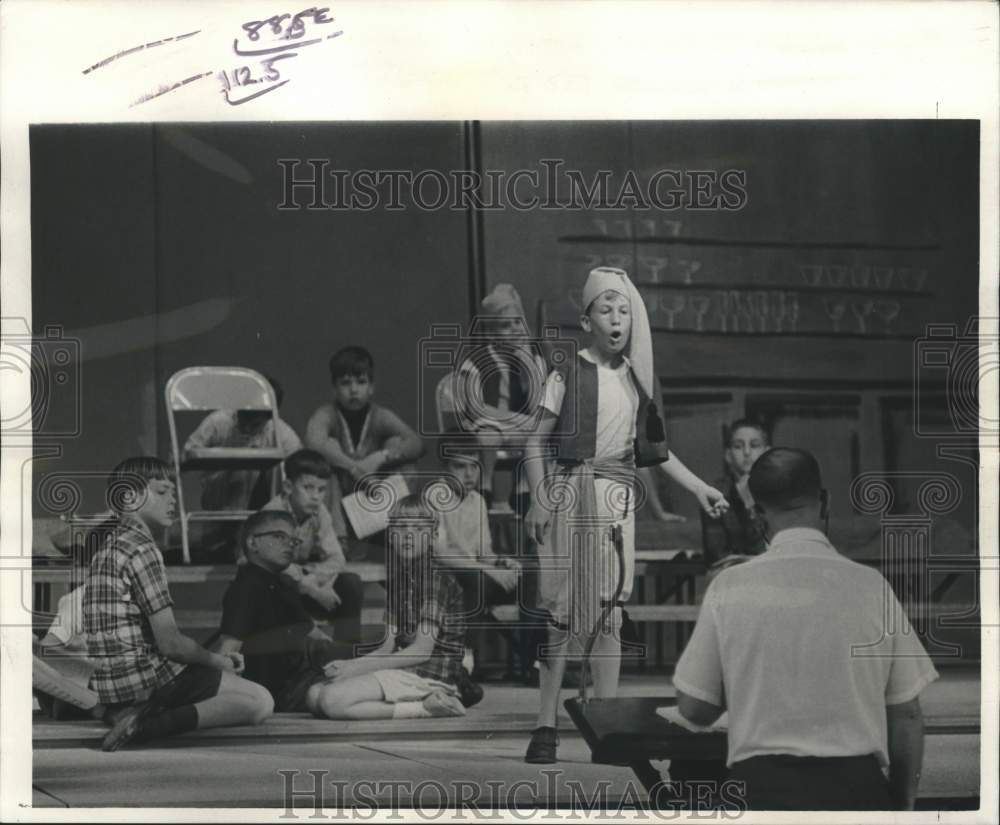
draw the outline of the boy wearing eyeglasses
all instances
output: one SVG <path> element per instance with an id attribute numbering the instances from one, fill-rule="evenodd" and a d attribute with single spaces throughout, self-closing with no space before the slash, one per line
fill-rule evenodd
<path id="1" fill-rule="evenodd" d="M 295 517 L 279 510 L 263 510 L 250 516 L 243 526 L 240 545 L 245 559 L 224 596 L 219 648 L 222 654 L 242 654 L 245 662 L 244 677 L 265 687 L 274 699 L 276 709 L 283 712 L 304 711 L 304 697 L 310 685 L 324 677 L 322 667 L 335 658 L 351 656 L 351 646 L 336 643 L 317 629 L 293 581 L 283 574 L 292 566 L 297 540 Z"/>
<path id="2" fill-rule="evenodd" d="M 294 582 L 308 613 L 318 620 L 332 622 L 336 639 L 360 642 L 360 621 L 363 599 L 363 583 L 357 574 L 345 572 L 346 560 L 329 511 L 324 503 L 333 469 L 322 455 L 313 450 L 301 449 L 289 456 L 284 463 L 285 480 L 282 492 L 264 506 L 263 510 L 284 512 L 292 517 L 294 525 L 291 563 L 284 570 L 282 575 Z"/>

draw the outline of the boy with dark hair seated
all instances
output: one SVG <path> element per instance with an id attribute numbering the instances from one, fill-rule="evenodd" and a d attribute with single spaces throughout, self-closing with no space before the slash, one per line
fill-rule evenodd
<path id="1" fill-rule="evenodd" d="M 306 446 L 319 452 L 333 467 L 340 483 L 331 493 L 330 506 L 332 515 L 338 520 L 338 535 L 347 536 L 347 528 L 340 512 L 339 497 L 352 492 L 356 481 L 374 472 L 392 469 L 405 470 L 423 454 L 423 445 L 418 435 L 391 410 L 371 402 L 375 389 L 374 362 L 370 353 L 362 347 L 350 346 L 340 350 L 332 356 L 329 365 L 334 401 L 323 405 L 313 413 L 307 425 L 305 437 Z"/>
<path id="2" fill-rule="evenodd" d="M 236 675 L 243 670 L 243 658 L 237 653 L 222 655 L 209 651 L 178 631 L 162 557 L 151 532 L 171 525 L 176 512 L 176 493 L 169 465 L 155 457 L 138 457 L 125 460 L 115 468 L 108 480 L 108 498 L 118 514 L 116 527 L 90 564 L 83 597 L 83 614 L 90 658 L 97 664 L 89 684 L 114 721 L 102 744 L 103 751 L 113 751 L 132 741 L 150 741 L 190 730 L 233 725 L 258 724 L 271 714 L 274 704 L 265 689 Z"/>
<path id="3" fill-rule="evenodd" d="M 702 512 L 703 551 L 706 563 L 717 568 L 722 568 L 751 556 L 761 554 L 766 548 L 763 526 L 755 510 L 753 498 L 748 485 L 750 471 L 758 457 L 770 448 L 770 438 L 763 425 L 748 419 L 739 419 L 727 427 L 727 445 L 723 455 L 727 474 L 714 485 L 722 491 L 731 507 L 718 518 L 711 518 Z"/>
<path id="4" fill-rule="evenodd" d="M 336 643 L 316 628 L 293 581 L 283 574 L 294 564 L 297 525 L 293 516 L 280 510 L 263 510 L 250 516 L 243 525 L 240 544 L 244 561 L 224 596 L 219 648 L 225 655 L 243 655 L 246 664 L 245 677 L 266 688 L 274 700 L 276 709 L 281 712 L 305 711 L 304 698 L 309 687 L 324 677 L 323 666 L 335 658 L 349 658 L 353 645 Z"/>
<path id="5" fill-rule="evenodd" d="M 292 454 L 284 462 L 285 479 L 282 492 L 263 507 L 263 511 L 278 511 L 286 513 L 292 518 L 297 543 L 292 550 L 292 561 L 282 572 L 283 576 L 293 581 L 306 609 L 311 615 L 326 621 L 334 621 L 334 634 L 336 638 L 360 643 L 360 621 L 363 599 L 363 583 L 357 574 L 345 572 L 346 560 L 329 512 L 324 503 L 332 470 L 323 456 L 313 450 L 303 449 Z"/>

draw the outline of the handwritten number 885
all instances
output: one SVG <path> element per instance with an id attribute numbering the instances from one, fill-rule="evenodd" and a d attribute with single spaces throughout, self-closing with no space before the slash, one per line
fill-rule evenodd
<path id="1" fill-rule="evenodd" d="M 325 16 L 329 8 L 316 9 L 311 7 L 292 16 L 288 14 L 275 15 L 264 20 L 246 22 L 242 26 L 250 41 L 257 42 L 260 38 L 260 30 L 266 26 L 270 26 L 271 33 L 275 35 L 282 35 L 284 21 L 290 19 L 290 23 L 282 38 L 291 40 L 301 38 L 305 32 L 305 18 L 311 17 L 315 23 L 320 24 L 334 22 Z"/>

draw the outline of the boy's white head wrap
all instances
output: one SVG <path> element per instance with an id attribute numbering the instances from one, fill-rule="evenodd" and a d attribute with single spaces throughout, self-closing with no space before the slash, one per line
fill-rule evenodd
<path id="1" fill-rule="evenodd" d="M 627 356 L 637 380 L 648 397 L 653 397 L 653 365 L 651 332 L 644 301 L 624 270 L 610 267 L 599 267 L 591 270 L 583 290 L 583 304 L 585 313 L 594 300 L 606 291 L 612 290 L 626 297 L 630 305 L 632 323 L 630 337 L 627 349 Z"/>

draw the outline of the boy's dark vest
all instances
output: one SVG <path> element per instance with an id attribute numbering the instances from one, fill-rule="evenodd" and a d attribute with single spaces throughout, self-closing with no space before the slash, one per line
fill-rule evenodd
<path id="1" fill-rule="evenodd" d="M 556 460 L 562 464 L 574 464 L 594 457 L 596 452 L 597 411 L 598 401 L 598 366 L 579 355 L 556 369 L 565 382 L 565 394 L 559 417 L 552 436 L 557 449 Z M 642 467 L 661 463 L 668 459 L 668 447 L 661 407 L 659 382 L 654 378 L 654 400 L 648 397 L 630 370 L 639 399 L 637 408 L 636 435 L 634 445 L 636 465 Z"/>

